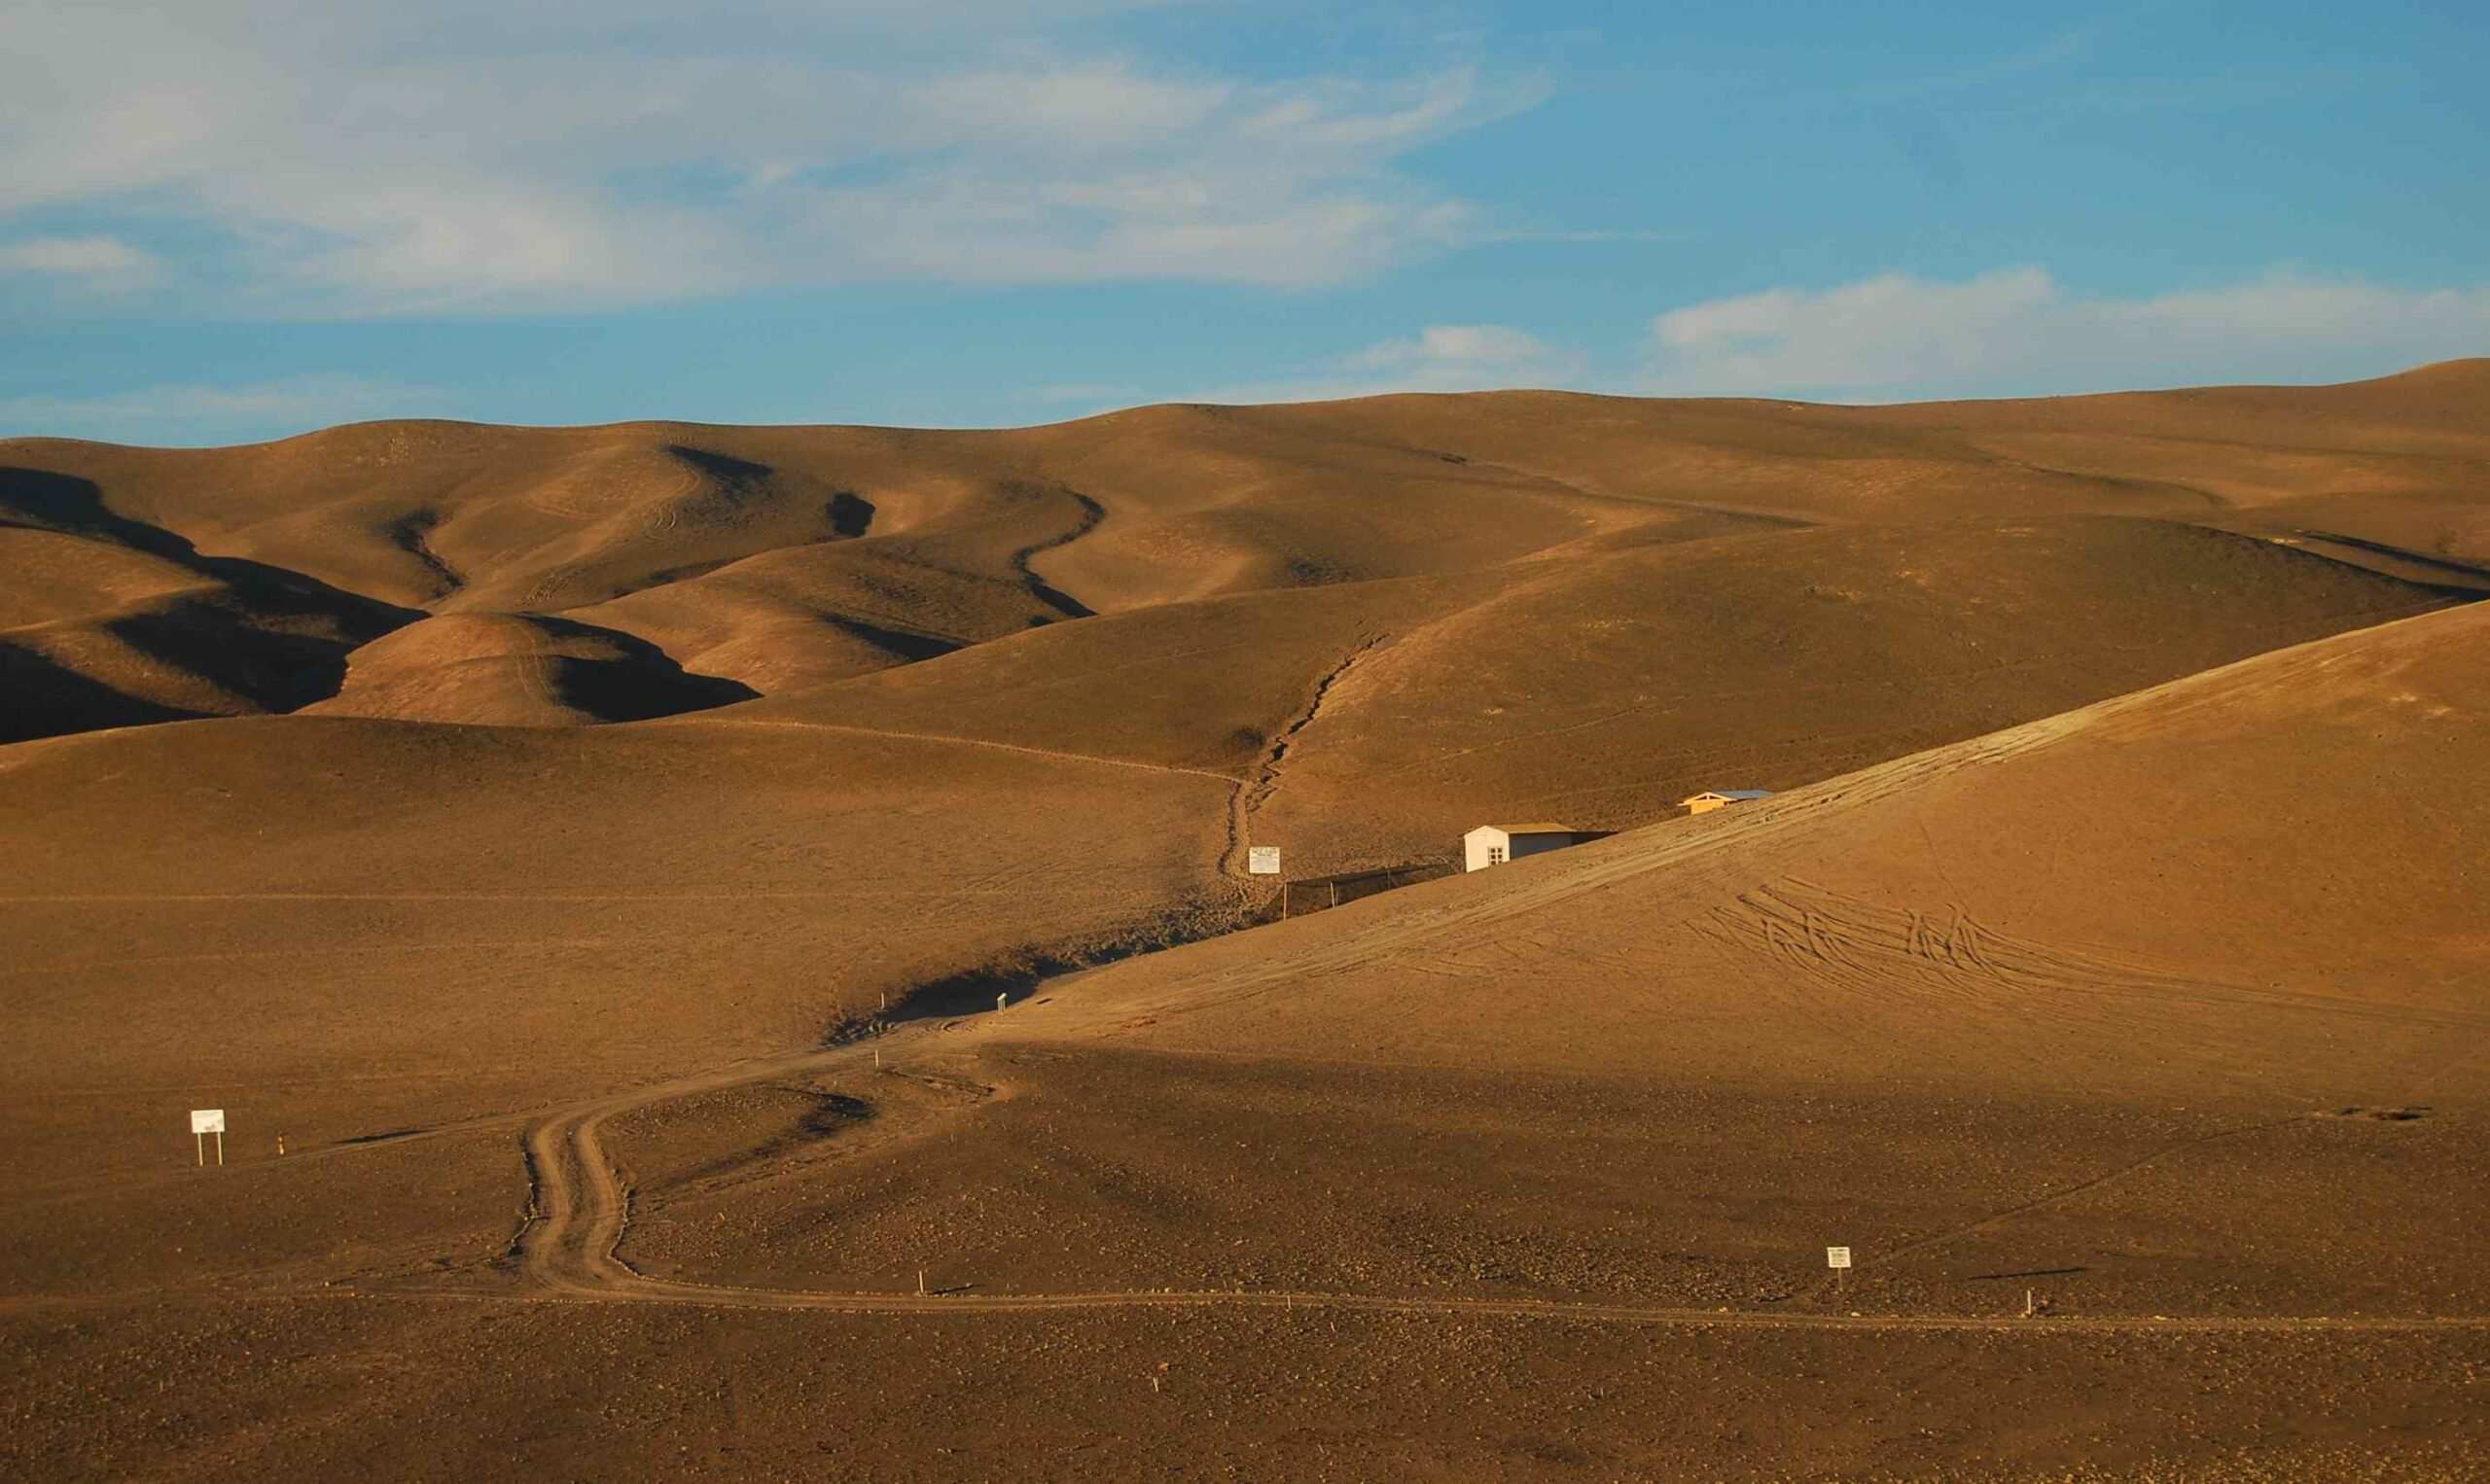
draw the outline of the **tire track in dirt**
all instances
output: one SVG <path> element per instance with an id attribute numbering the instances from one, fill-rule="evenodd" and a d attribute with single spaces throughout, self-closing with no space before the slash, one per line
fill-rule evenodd
<path id="1" fill-rule="evenodd" d="M 2490 1030 L 2490 1015 L 2459 1009 L 2400 1007 L 2325 994 L 2230 984 L 2175 974 L 2001 932 L 1953 905 L 1943 926 L 1917 910 L 1884 907 L 1792 875 L 1745 891 L 1690 926 L 1732 950 L 1770 956 L 1778 967 L 1873 1000 L 1941 999 L 1968 1008 L 2009 1001 L 2041 1023 L 2094 1030 L 2111 1021 L 2132 1027 L 2137 1002 L 2161 1012 L 2237 1007 L 2326 1014 L 2395 1025 L 2422 1025 L 2445 1031 Z"/>
<path id="2" fill-rule="evenodd" d="M 1898 1245 L 1875 1254 L 1871 1266 L 1884 1265 L 1899 1259 L 1984 1230 L 2021 1215 L 2048 1208 L 2141 1172 L 2172 1155 L 2212 1144 L 2305 1122 L 2308 1114 L 2299 1113 L 2219 1130 L 2170 1144 L 2129 1163 L 2005 1208 L 1974 1220 Z"/>
<path id="3" fill-rule="evenodd" d="M 594 512 L 602 516 L 575 530 L 568 540 L 574 548 L 573 559 L 562 560 L 545 570 L 513 606 L 519 613 L 560 612 L 538 607 L 587 570 L 586 557 L 610 556 L 614 551 L 663 540 L 681 529 L 683 506 L 714 488 L 733 500 L 745 492 L 752 480 L 686 456 L 687 450 L 672 444 L 663 449 L 666 482 L 652 493 L 637 494 L 627 533 L 591 541 L 598 531 L 615 523 L 616 512 L 603 512 L 595 503 L 548 498 L 544 489 L 531 494 L 528 501 L 539 509 L 576 519 Z"/>
<path id="4" fill-rule="evenodd" d="M 814 732 L 836 732 L 882 738 L 974 747 L 1054 760 L 1206 778 L 1232 785 L 1242 783 L 1234 774 L 1163 763 L 1049 749 L 955 735 L 909 732 L 839 724 L 735 718 L 704 719 L 685 724 L 702 726 L 787 729 Z"/>
<path id="5" fill-rule="evenodd" d="M 543 1291 L 573 1296 L 600 1296 L 654 1282 L 638 1274 L 616 1254 L 628 1219 L 628 1194 L 603 1151 L 598 1133 L 608 1118 L 658 1104 L 859 1061 L 867 1054 L 861 1045 L 851 1044 L 755 1060 L 615 1094 L 576 1106 L 537 1121 L 522 1136 L 522 1150 L 534 1183 L 527 1207 L 532 1214 L 515 1240 L 522 1275 Z"/>
<path id="6" fill-rule="evenodd" d="M 1506 890 L 1399 913 L 1279 961 L 1263 961 L 1224 969 L 1098 1013 L 1098 1021 L 1179 1015 L 1269 994 L 1310 977 L 1348 972 L 1405 948 L 1451 934 L 1477 935 L 1512 919 L 1654 871 L 1677 867 L 1791 830 L 1821 813 L 1864 804 L 1961 769 L 1985 765 L 2073 734 L 2067 718 L 2055 718 L 1913 756 L 1711 816 L 1699 827 L 1628 841 L 1629 849 L 1603 842 L 1552 857 Z M 1056 1024 L 1065 1029 L 1093 1021 L 1067 1019 Z"/>
<path id="7" fill-rule="evenodd" d="M 617 1253 L 629 1219 L 630 1191 L 603 1150 L 599 1132 L 609 1119 L 655 1104 L 860 1062 L 876 1043 L 854 1042 L 761 1058 L 604 1095 L 534 1119 L 520 1137 L 532 1189 L 513 1249 L 529 1290 L 518 1298 L 914 1316 L 1181 1307 L 1300 1308 L 1445 1317 L 1494 1317 L 1656 1325 L 2016 1332 L 2407 1332 L 2490 1329 L 2490 1318 L 2222 1317 L 2014 1319 L 1938 1315 L 1868 1316 L 1714 1310 L 1542 1299 L 1457 1298 L 1251 1290 L 1136 1290 L 1058 1293 L 910 1295 L 742 1288 L 653 1279 L 634 1271 Z M 1049 1024 L 1049 1037 L 1081 1024 L 1106 1027 L 1272 992 L 1319 973 L 1335 972 L 1452 931 L 1479 929 L 1659 869 L 1680 866 L 1789 830 L 1825 812 L 1859 806 L 1964 769 L 1982 767 L 2116 722 L 2182 687 L 2218 689 L 2229 667 L 1863 770 L 1619 848 L 1590 847 L 1518 875 L 1514 887 L 1398 914 L 1295 956 L 1243 965 Z M 1961 914 L 1944 930 L 1905 912 L 1898 929 L 1877 923 L 1922 962 L 1993 976 L 2011 944 Z M 1869 1255 L 1887 1261 L 2118 1179 L 2179 1149 L 2277 1125 L 2270 1123 L 2220 1131 L 1950 1230 Z M 1858 951 L 1822 910 L 1803 906 L 1794 940 L 1827 964 L 1844 963 Z M 432 1285 L 387 1291 L 397 1296 L 447 1298 L 493 1296 Z M 1311 722 L 1325 692 L 1364 648 L 1334 667 L 1291 735 Z M 1227 775 L 1204 774 L 1231 784 L 1239 813 L 1252 785 Z M 2336 641 L 2320 640 L 2297 651 L 2320 660 Z M 2273 664 L 2270 654 L 2241 664 Z"/>
<path id="8" fill-rule="evenodd" d="M 1426 1297 L 1380 1294 L 1243 1290 L 1142 1290 L 1016 1294 L 919 1294 L 764 1289 L 652 1278 L 637 1272 L 617 1251 L 629 1223 L 630 1191 L 605 1156 L 598 1134 L 609 1119 L 655 1104 L 863 1060 L 869 1048 L 861 1043 L 749 1062 L 593 1100 L 543 1119 L 529 1128 L 521 1143 L 534 1182 L 523 1224 L 513 1245 L 532 1291 L 523 1298 L 670 1305 L 724 1310 L 805 1311 L 878 1316 L 980 1316 L 1151 1308 L 1227 1308 L 1380 1313 L 1424 1317 L 1542 1319 L 1564 1322 L 1726 1328 L 1836 1328 L 1870 1331 L 2122 1332 L 2408 1332 L 2490 1329 L 2490 1318 L 2470 1316 L 2396 1318 L 2312 1316 L 2055 1317 L 2042 1320 L 1953 1315 L 1874 1315 L 1710 1309 L 1553 1299 Z M 381 1290 L 393 1296 L 446 1298 L 493 1296 L 431 1286 Z M 2044 1198 L 2036 1205 L 2081 1193 L 2161 1156 L 2156 1156 Z M 1887 1260 L 1962 1234 L 1945 1231 L 1879 1255 Z"/>
<path id="9" fill-rule="evenodd" d="M 1508 888 L 1401 911 L 1317 944 L 1286 960 L 1227 966 L 1115 1006 L 1084 1009 L 1057 1022 L 1063 1030 L 1175 1016 L 1270 994 L 1311 977 L 1341 973 L 1446 935 L 1477 936 L 1526 914 L 1655 871 L 1688 868 L 1707 858 L 1727 857 L 1804 828 L 1820 816 L 1862 807 L 1967 770 L 1979 769 L 2086 734 L 2111 731 L 2141 711 L 2167 717 L 2223 694 L 2236 686 L 2285 684 L 2300 665 L 2324 665 L 2345 646 L 2370 643 L 2385 630 L 2433 620 L 2461 609 L 2435 608 L 2428 612 L 2295 645 L 1984 735 L 1896 759 L 1664 830 L 1639 831 L 1554 855 L 1516 875 Z"/>
<path id="10" fill-rule="evenodd" d="M 1687 713 L 1700 714 L 1726 701 L 1760 697 L 1831 696 L 1854 688 L 1856 681 L 1838 680 L 1806 685 L 1778 682 L 1763 686 L 1720 689 L 1626 706 L 1548 727 L 1500 736 L 1472 746 L 1450 749 L 1370 773 L 1373 780 L 1433 771 L 1474 757 L 1530 742 L 1591 730 L 1634 717 L 1648 724 Z M 1965 667 L 1930 677 L 1928 683 L 1955 685 L 1999 676 L 2045 671 L 2062 663 L 2058 658 L 2047 656 Z M 2346 615 L 2349 619 L 2368 621 L 2330 637 L 2339 637 L 2444 611 L 2448 605 L 2442 597 Z M 2106 653 L 2119 655 L 2148 653 L 2147 645 L 2116 647 Z M 1751 767 L 1758 754 L 1747 748 L 1728 754 Z M 2226 664 L 2171 682 L 2177 684 L 2230 668 Z M 2093 703 L 2104 705 L 2150 692 L 2141 691 Z M 1784 747 L 1803 748 L 1816 739 L 1799 739 Z M 2288 653 L 2294 645 L 2247 658 Z M 1690 763 L 1702 759 L 1703 753 L 1682 755 Z M 1832 734 L 1824 741 L 1838 741 L 1853 734 Z M 1567 794 L 1534 795 L 1542 799 L 1564 797 Z M 1600 789 L 1568 791 L 1572 793 L 1600 793 Z M 1854 734 L 1871 738 L 1879 733 Z"/>
<path id="11" fill-rule="evenodd" d="M 92 627 L 108 627 L 123 620 L 148 614 L 179 600 L 211 599 L 231 589 L 222 581 L 210 579 L 153 590 L 144 595 L 98 610 L 49 619 L 43 619 L 0 628 L 0 637 L 24 637 Z"/>

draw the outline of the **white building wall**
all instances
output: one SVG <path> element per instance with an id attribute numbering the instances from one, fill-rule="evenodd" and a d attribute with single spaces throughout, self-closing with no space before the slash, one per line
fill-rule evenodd
<path id="1" fill-rule="evenodd" d="M 1495 827 L 1478 827 L 1464 835 L 1464 870 L 1476 871 L 1499 862 L 1495 852 L 1502 852 L 1502 860 L 1513 860 L 1567 847 L 1575 843 L 1576 837 L 1572 831 L 1536 831 L 1515 834 Z"/>
<path id="2" fill-rule="evenodd" d="M 1479 870 L 1494 863 L 1490 855 L 1491 850 L 1510 850 L 1510 841 L 1505 831 L 1489 827 L 1481 827 L 1469 831 L 1464 837 L 1465 871 Z"/>

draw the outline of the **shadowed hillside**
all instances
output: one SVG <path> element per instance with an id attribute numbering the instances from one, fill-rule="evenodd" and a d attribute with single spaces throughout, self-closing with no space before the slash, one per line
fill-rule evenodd
<path id="1" fill-rule="evenodd" d="M 870 1475 L 911 1458 L 968 1474 L 1195 1473 L 1211 1459 L 1267 1476 L 2120 1476 L 2472 1473 L 2490 1438 L 2468 1388 L 2490 1325 L 2485 1165 L 2490 692 L 2490 363 L 2454 363 L 2370 383 L 1875 408 L 1504 393 L 1263 407 L 1159 406 L 1021 431 L 367 424 L 247 448 L 173 452 L 25 439 L 0 445 L 1 1347 L 18 1383 L 0 1458 L 31 1477 Z M 1528 816 L 1622 833 L 1279 922 L 1248 848 L 1279 844 L 1291 881 L 1444 857 L 1470 825 Z M 1776 793 L 1695 820 L 1675 800 L 1710 786 Z M 227 1112 L 223 1165 L 186 1132 L 188 1109 Z"/>
<path id="2" fill-rule="evenodd" d="M 100 727 L 191 717 L 292 710 L 335 692 L 354 649 L 419 615 L 282 568 L 236 556 L 203 554 L 184 536 L 114 511 L 90 481 L 48 472 L 8 467 L 0 452 L 0 742 Z"/>
<path id="3" fill-rule="evenodd" d="M 2465 842 L 2489 815 L 2489 609 L 2432 615 L 2275 654 L 1740 806 L 1078 976 L 1024 1011 L 985 1021 L 961 1074 L 1017 1090 L 978 1132 L 905 1164 L 867 1157 L 836 1183 L 870 1198 L 848 1237 L 902 1243 L 942 1230 L 962 1270 L 1040 1289 L 1083 1289 L 1123 1272 L 1167 1285 L 1588 1296 L 1815 1311 L 1830 1301 L 1808 1243 L 1853 1242 L 1863 1266 L 1844 1308 L 1979 1311 L 2005 1273 L 2081 1313 L 2480 1313 L 2489 1249 L 2464 1196 L 2490 1175 L 2474 1133 L 2490 1105 L 2481 933 L 2490 892 Z M 804 1242 L 803 1211 L 781 1194 L 733 1202 L 747 1227 L 730 1246 L 705 1234 L 723 1193 L 689 1182 L 648 1213 L 637 1250 L 662 1271 L 730 1272 L 779 1287 L 858 1282 L 860 1263 Z M 1209 1253 L 1084 1180 L 1080 1150 L 1118 1149 L 1122 1181 L 1200 1229 L 1251 1234 Z M 961 1228 L 955 1192 L 996 1183 L 1010 1233 Z M 1068 1249 L 1037 1233 L 1083 1230 Z"/>
<path id="4" fill-rule="evenodd" d="M 16 548 L 29 622 L 58 626 L 40 643 L 10 640 L 25 689 L 13 735 L 40 735 L 154 717 L 288 710 L 337 692 L 346 648 L 424 614 L 558 615 L 645 641 L 671 662 L 647 671 L 660 691 L 675 669 L 779 696 L 1081 618 L 1249 592 L 1459 575 L 1480 594 L 1536 575 L 1527 564 L 1840 524 L 2123 514 L 2190 521 L 2264 537 L 2431 586 L 2490 589 L 2483 489 L 2490 465 L 2490 362 L 2458 362 L 2366 383 L 1866 408 L 1752 401 L 1646 401 L 1542 392 L 1414 396 L 1265 407 L 1153 406 L 1047 427 L 989 432 L 642 425 L 523 430 L 450 423 L 368 423 L 245 448 L 163 451 L 35 439 L 0 442 L 7 522 L 177 559 L 224 583 L 214 603 L 165 600 L 146 619 L 117 607 L 133 577 L 83 580 L 34 568 L 96 562 Z M 440 687 L 438 720 L 551 717 L 519 666 Z M 680 710 L 681 689 L 644 701 L 559 710 L 582 722 Z M 430 647 L 393 651 L 393 674 Z"/>
<path id="5" fill-rule="evenodd" d="M 1651 822 L 1704 787 L 1789 787 L 2343 628 L 2403 616 L 2448 601 L 2445 592 L 2261 541 L 2158 519 L 2079 516 L 2023 521 L 1830 527 L 1515 563 L 1488 571 L 1173 604 L 998 641 L 953 657 L 754 704 L 737 715 L 910 732 L 944 731 L 1021 745 L 1251 771 L 1279 748 L 1289 786 L 1256 801 L 1256 839 L 1285 845 L 1307 875 L 1441 856 L 1464 830 L 1491 819 L 1550 818 L 1606 830 Z"/>
<path id="6" fill-rule="evenodd" d="M 352 653 L 340 693 L 303 709 L 333 715 L 453 721 L 475 724 L 547 726 L 638 720 L 733 703 L 756 693 L 738 683 L 686 674 L 653 644 L 568 618 L 456 613 L 412 623 Z"/>

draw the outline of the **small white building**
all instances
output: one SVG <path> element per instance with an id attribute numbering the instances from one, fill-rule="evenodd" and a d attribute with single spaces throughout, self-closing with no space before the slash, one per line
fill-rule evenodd
<path id="1" fill-rule="evenodd" d="M 1521 825 L 1477 827 L 1464 835 L 1465 870 L 1474 871 L 1508 861 L 1563 848 L 1599 836 L 1595 832 L 1580 831 L 1560 824 L 1535 823 Z"/>
<path id="2" fill-rule="evenodd" d="M 1758 800 L 1771 796 L 1771 791 L 1750 789 L 1707 791 L 1681 800 L 1681 805 L 1689 810 L 1690 815 L 1702 815 L 1734 803 Z"/>

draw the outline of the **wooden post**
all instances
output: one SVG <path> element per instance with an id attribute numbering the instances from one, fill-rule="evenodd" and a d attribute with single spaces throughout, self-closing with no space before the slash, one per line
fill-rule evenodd
<path id="1" fill-rule="evenodd" d="M 1008 1002 L 1008 991 L 997 995 L 997 1008 L 998 1012 L 1004 1009 Z"/>
<path id="2" fill-rule="evenodd" d="M 204 1135 L 195 1131 L 195 1141 L 196 1157 L 196 1162 L 201 1168 L 204 1164 Z"/>
<path id="3" fill-rule="evenodd" d="M 218 1143 L 219 1162 L 220 1168 L 225 1164 L 224 1132 L 220 1129 L 215 1135 Z"/>
<path id="4" fill-rule="evenodd" d="M 1290 905 L 1289 898 L 1290 896 L 1289 883 L 1284 880 L 1283 885 L 1282 909 L 1280 917 L 1283 922 L 1288 918 Z"/>
<path id="5" fill-rule="evenodd" d="M 924 1269 L 920 1267 L 918 1271 L 918 1281 L 917 1291 L 919 1296 L 926 1296 L 927 1292 L 926 1275 Z"/>
<path id="6" fill-rule="evenodd" d="M 1334 880 L 1330 885 L 1330 891 L 1331 897 L 1330 905 L 1334 908 L 1339 904 L 1337 880 Z"/>

